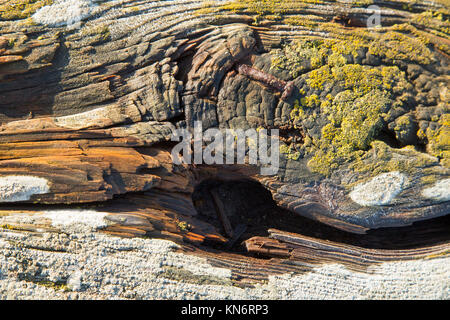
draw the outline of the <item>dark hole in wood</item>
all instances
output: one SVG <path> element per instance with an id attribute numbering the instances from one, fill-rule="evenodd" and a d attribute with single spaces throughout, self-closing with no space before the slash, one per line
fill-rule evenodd
<path id="1" fill-rule="evenodd" d="M 400 148 L 405 146 L 396 138 L 395 133 L 385 128 L 379 132 L 375 139 L 378 140 L 385 142 L 388 145 L 393 148 Z"/>
<path id="2" fill-rule="evenodd" d="M 198 218 L 212 224 L 225 236 L 233 242 L 231 246 L 219 248 L 226 251 L 247 253 L 242 242 L 256 236 L 268 237 L 267 230 L 271 228 L 299 234 L 325 240 L 333 241 L 371 249 L 409 249 L 442 243 L 450 240 L 450 216 L 442 217 L 414 223 L 410 226 L 391 228 L 382 228 L 368 231 L 367 234 L 354 234 L 339 230 L 319 222 L 314 221 L 277 206 L 268 190 L 257 182 L 251 180 L 233 181 L 207 180 L 197 186 L 192 196 L 194 203 L 199 214 Z M 225 227 L 218 211 L 217 201 L 211 193 L 215 194 L 219 201 L 228 221 L 229 227 Z M 231 234 L 224 229 L 231 228 L 235 234 Z M 241 230 L 244 225 L 246 230 Z"/>

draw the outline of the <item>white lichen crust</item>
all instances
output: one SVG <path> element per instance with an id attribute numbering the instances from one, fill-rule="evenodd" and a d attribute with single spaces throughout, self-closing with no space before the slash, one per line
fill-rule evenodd
<path id="1" fill-rule="evenodd" d="M 425 188 L 422 192 L 422 196 L 426 198 L 438 201 L 450 201 L 450 179 L 445 179 L 435 183 L 432 187 Z"/>
<path id="2" fill-rule="evenodd" d="M 104 218 L 109 214 L 104 212 L 99 212 L 91 210 L 84 210 L 70 209 L 68 210 L 58 210 L 46 211 L 43 215 L 43 217 L 51 220 L 51 224 L 53 227 L 60 228 L 64 231 L 67 232 L 90 230 L 96 230 L 107 226 L 108 224 Z"/>
<path id="3" fill-rule="evenodd" d="M 45 6 L 39 9 L 32 17 L 33 21 L 37 23 L 49 26 L 68 26 L 73 25 L 90 16 L 92 10 L 95 5 L 92 0 L 56 0 L 53 4 L 49 6 Z"/>
<path id="4" fill-rule="evenodd" d="M 152 239 L 126 239 L 94 233 L 61 234 L 51 233 L 43 234 L 43 238 L 35 238 L 28 234 L 19 236 L 11 232 L 0 232 L 0 299 L 449 299 L 450 257 L 444 257 L 424 260 L 401 262 L 390 262 L 375 266 L 366 273 L 353 272 L 340 265 L 333 264 L 320 266 L 306 273 L 294 275 L 290 274 L 271 276 L 266 284 L 258 284 L 252 288 L 241 288 L 233 286 L 230 280 L 231 274 L 229 269 L 212 267 L 205 259 L 173 251 L 179 246 L 169 241 Z M 40 279 L 46 279 L 47 283 L 66 283 L 65 288 L 44 286 L 39 283 Z M 215 279 L 216 283 L 201 283 L 195 279 Z M 62 252 L 45 251 L 45 245 L 49 248 L 61 250 Z M 181 277 L 174 279 L 172 272 L 180 272 Z M 24 260 L 31 262 L 25 266 L 18 266 Z M 20 268 L 21 278 L 17 278 L 17 272 Z"/>
<path id="5" fill-rule="evenodd" d="M 30 200 L 31 196 L 38 194 L 44 194 L 49 192 L 49 184 L 48 179 L 31 176 L 14 176 L 8 176 L 0 177 L 0 202 L 11 202 L 26 201 Z"/>
<path id="6" fill-rule="evenodd" d="M 398 171 L 383 173 L 373 178 L 369 181 L 356 186 L 349 195 L 353 201 L 362 206 L 378 206 L 390 204 L 403 189 L 407 180 L 406 176 Z"/>

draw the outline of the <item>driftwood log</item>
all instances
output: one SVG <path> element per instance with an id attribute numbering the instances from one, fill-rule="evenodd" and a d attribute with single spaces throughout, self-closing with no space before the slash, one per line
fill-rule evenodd
<path id="1" fill-rule="evenodd" d="M 362 275 L 375 266 L 397 261 L 447 261 L 450 251 L 450 150 L 449 101 L 450 9 L 445 2 L 367 1 L 212 1 L 66 0 L 42 1 L 0 1 L 0 241 L 31 250 L 43 235 L 66 234 L 46 216 L 50 212 L 103 212 L 108 223 L 98 228 L 103 235 L 130 238 L 173 240 L 182 254 L 205 259 L 212 267 L 230 269 L 230 282 L 241 288 L 266 283 L 271 275 L 305 274 L 317 267 L 336 263 Z M 280 171 L 274 176 L 262 176 L 257 165 L 175 165 L 171 157 L 173 129 L 194 127 L 194 121 L 202 121 L 203 129 L 275 128 L 280 130 Z M 1 267 L 0 277 L 42 284 L 67 284 L 67 277 L 51 281 L 40 268 L 38 273 Z M 449 264 L 436 278 L 445 284 L 438 297 L 448 298 Z M 368 29 L 366 21 L 375 13 L 380 14 L 380 26 Z M 185 281 L 166 270 L 164 275 L 175 281 Z M 367 7 L 376 3 L 379 11 Z M 87 288 L 71 285 L 81 292 Z"/>

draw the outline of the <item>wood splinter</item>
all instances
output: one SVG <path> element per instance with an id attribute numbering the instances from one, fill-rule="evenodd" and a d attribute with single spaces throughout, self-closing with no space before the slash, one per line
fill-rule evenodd
<path id="1" fill-rule="evenodd" d="M 210 193 L 212 197 L 216 210 L 218 216 L 223 226 L 225 232 L 228 237 L 233 238 L 233 229 L 229 220 L 227 216 L 223 202 L 221 201 L 219 196 L 215 190 L 210 190 Z"/>
<path id="2" fill-rule="evenodd" d="M 281 93 L 281 100 L 287 100 L 291 95 L 294 89 L 294 85 L 293 81 L 286 82 L 262 71 L 251 67 L 245 64 L 239 64 L 237 68 L 239 73 L 248 77 L 253 80 L 260 82 L 273 89 Z"/>
<path id="3" fill-rule="evenodd" d="M 239 224 L 234 230 L 233 233 L 233 237 L 226 243 L 225 248 L 229 250 L 230 249 L 231 249 L 245 232 L 247 229 L 247 225 L 243 224 Z"/>

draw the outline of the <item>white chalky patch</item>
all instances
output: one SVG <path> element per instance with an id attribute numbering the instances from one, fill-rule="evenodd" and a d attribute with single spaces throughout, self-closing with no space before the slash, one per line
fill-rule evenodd
<path id="1" fill-rule="evenodd" d="M 395 172 L 383 173 L 371 179 L 370 181 L 357 185 L 349 195 L 353 201 L 362 206 L 377 206 L 390 204 L 395 197 L 402 191 L 406 180 L 406 175 L 396 171 Z"/>
<path id="2" fill-rule="evenodd" d="M 366 273 L 354 272 L 339 264 L 323 265 L 303 275 L 293 275 L 269 276 L 269 284 L 276 288 L 278 295 L 277 299 L 291 299 L 295 300 L 312 299 L 427 299 L 450 299 L 449 284 L 450 269 L 448 265 L 450 257 L 440 259 L 418 260 L 383 263 L 369 268 Z"/>
<path id="3" fill-rule="evenodd" d="M 450 199 L 450 179 L 446 179 L 437 182 L 431 187 L 427 188 L 422 191 L 422 195 L 426 198 L 432 199 L 440 201 L 449 201 Z"/>
<path id="4" fill-rule="evenodd" d="M 44 194 L 49 192 L 49 182 L 47 179 L 31 176 L 6 176 L 4 177 L 0 177 L 0 202 L 12 202 L 25 201 L 30 200 L 31 196 L 37 194 Z"/>
<path id="5" fill-rule="evenodd" d="M 63 227 L 67 231 L 73 231 L 75 232 L 82 231 L 87 228 L 88 229 L 95 230 L 107 226 L 107 222 L 104 218 L 108 213 L 103 212 L 99 212 L 91 210 L 78 210 L 74 209 L 72 210 L 56 210 L 48 211 L 43 214 L 43 217 L 51 220 L 51 223 L 53 227 L 59 228 Z"/>
<path id="6" fill-rule="evenodd" d="M 53 4 L 49 6 L 45 6 L 39 9 L 32 17 L 33 21 L 37 23 L 46 25 L 51 26 L 68 26 L 73 25 L 90 16 L 92 10 L 95 6 L 92 0 L 56 0 Z"/>
<path id="7" fill-rule="evenodd" d="M 195 275 L 200 275 L 217 277 L 227 279 L 231 278 L 232 275 L 231 270 L 223 268 L 214 267 L 209 264 L 206 259 L 190 256 L 183 254 L 174 253 L 173 256 L 176 256 L 180 259 L 174 259 L 174 261 L 169 262 L 164 265 L 171 266 L 181 268 L 191 272 Z"/>
<path id="8" fill-rule="evenodd" d="M 72 273 L 69 277 L 67 281 L 67 286 L 70 290 L 75 291 L 80 291 L 82 287 L 81 278 L 82 280 L 82 274 L 80 270 L 76 270 L 76 271 Z"/>
<path id="9" fill-rule="evenodd" d="M 112 114 L 111 108 L 107 107 L 103 107 L 72 115 L 58 117 L 54 118 L 54 122 L 59 126 L 64 128 L 77 129 L 81 129 L 88 128 L 94 126 L 99 125 L 99 121 L 110 118 Z"/>
<path id="10" fill-rule="evenodd" d="M 303 274 L 286 274 L 269 276 L 268 283 L 258 284 L 251 288 L 241 288 L 230 285 L 213 285 L 197 284 L 182 280 L 178 281 L 168 279 L 163 271 L 165 266 L 178 266 L 186 269 L 198 264 L 205 264 L 205 259 L 173 251 L 179 246 L 166 240 L 111 237 L 100 233 L 77 234 L 69 238 L 61 234 L 49 233 L 40 238 L 27 232 L 26 239 L 20 241 L 20 247 L 15 238 L 6 237 L 4 242 L 0 242 L 0 299 L 125 299 L 244 299 L 248 300 L 261 299 L 444 299 L 450 299 L 449 267 L 450 257 L 446 256 L 431 259 L 396 262 L 389 262 L 371 266 L 365 273 L 354 272 L 341 265 L 333 264 L 325 264 Z M 18 253 L 25 259 L 34 263 L 30 266 L 40 265 L 45 271 L 49 281 L 67 280 L 67 285 L 71 291 L 56 290 L 18 279 L 15 270 L 24 264 L 16 257 Z M 39 245 L 68 248 L 67 252 L 59 253 L 29 248 L 30 244 L 34 246 Z M 208 274 L 218 273 L 216 268 L 209 266 Z"/>

